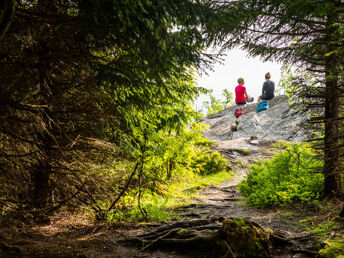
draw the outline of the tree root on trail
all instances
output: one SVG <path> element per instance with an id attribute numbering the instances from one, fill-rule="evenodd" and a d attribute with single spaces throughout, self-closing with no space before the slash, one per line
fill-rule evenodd
<path id="1" fill-rule="evenodd" d="M 188 210 L 196 208 L 199 209 L 203 209 L 205 210 L 214 208 L 219 209 L 223 209 L 230 208 L 234 205 L 230 204 L 205 204 L 199 205 L 194 204 L 186 206 L 179 208 L 175 210 L 180 211 Z"/>
<path id="2" fill-rule="evenodd" d="M 188 213 L 180 213 L 179 216 L 184 217 L 189 217 L 198 218 L 202 218 L 202 215 L 199 213 L 190 212 Z"/>
<path id="3" fill-rule="evenodd" d="M 220 200 L 218 199 L 208 199 L 211 201 L 227 202 L 230 201 L 232 202 L 237 201 L 242 201 L 242 198 L 225 198 L 221 199 Z"/>
<path id="4" fill-rule="evenodd" d="M 244 219 L 233 219 L 213 218 L 211 219 L 202 219 L 178 222 L 171 224 L 162 226 L 151 232 L 138 235 L 133 241 L 142 247 L 141 252 L 150 249 L 171 249 L 182 252 L 187 250 L 192 251 L 196 257 L 196 252 L 204 254 L 209 254 L 217 256 L 230 255 L 237 257 L 247 257 L 251 256 L 258 257 L 267 257 L 269 253 L 269 242 L 270 232 L 266 231 L 255 222 Z"/>
<path id="5" fill-rule="evenodd" d="M 302 233 L 296 235 L 285 231 L 278 230 L 274 232 L 271 230 L 265 229 L 255 222 L 247 219 L 237 218 L 226 219 L 222 218 L 210 218 L 208 219 L 199 219 L 177 222 L 161 226 L 152 231 L 138 235 L 133 239 L 130 242 L 140 247 L 141 251 L 163 249 L 172 250 L 182 254 L 186 254 L 191 257 L 207 256 L 216 257 L 270 257 L 277 253 L 282 251 L 292 253 L 298 252 L 312 256 L 316 253 L 299 243 L 307 241 L 313 236 Z"/>
<path id="6" fill-rule="evenodd" d="M 213 224 L 217 221 L 221 221 L 220 222 L 224 220 L 223 218 L 212 218 L 210 219 L 200 219 L 184 221 L 177 222 L 165 225 L 163 225 L 157 228 L 153 231 L 148 233 L 144 233 L 137 236 L 138 237 L 145 237 L 153 235 L 157 236 L 158 235 L 161 233 L 163 234 L 167 232 L 172 229 L 179 228 L 192 228 L 205 225 Z"/>

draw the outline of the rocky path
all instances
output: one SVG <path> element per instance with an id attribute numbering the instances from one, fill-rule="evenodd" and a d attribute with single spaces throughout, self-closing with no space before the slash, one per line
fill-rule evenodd
<path id="1" fill-rule="evenodd" d="M 277 209 L 270 210 L 268 209 L 259 209 L 250 207 L 244 204 L 244 199 L 238 191 L 237 186 L 244 178 L 249 171 L 249 167 L 259 159 L 268 159 L 274 152 L 278 151 L 277 147 L 273 147 L 279 141 L 264 139 L 261 140 L 240 138 L 240 139 L 224 141 L 219 143 L 215 148 L 226 156 L 229 161 L 234 172 L 234 177 L 230 180 L 220 185 L 207 187 L 199 190 L 199 195 L 190 206 L 181 208 L 179 211 L 182 216 L 187 217 L 189 213 L 196 214 L 200 217 L 207 217 L 211 216 L 224 217 L 245 218 L 253 220 L 265 227 L 272 227 L 277 224 L 279 229 L 290 230 L 291 226 L 288 222 L 286 226 L 279 218 L 281 212 Z"/>
<path id="2" fill-rule="evenodd" d="M 216 145 L 216 149 L 223 153 L 227 157 L 230 162 L 232 169 L 235 173 L 233 179 L 220 185 L 207 187 L 200 189 L 197 196 L 190 205 L 179 208 L 177 212 L 181 218 L 180 222 L 170 224 L 170 226 L 165 225 L 160 229 L 152 229 L 150 234 L 149 232 L 138 235 L 138 239 L 144 244 L 149 246 L 143 250 L 148 250 L 151 246 L 159 250 L 152 253 L 157 257 L 164 257 L 161 252 L 160 248 L 166 252 L 165 255 L 172 257 L 202 257 L 202 253 L 183 250 L 187 247 L 193 248 L 199 251 L 199 246 L 195 242 L 197 238 L 202 246 L 202 240 L 206 239 L 210 244 L 209 234 L 220 229 L 222 221 L 226 219 L 246 219 L 258 224 L 258 225 L 272 230 L 275 243 L 274 250 L 272 250 L 273 257 L 315 257 L 316 253 L 313 247 L 313 235 L 307 232 L 303 232 L 298 226 L 298 222 L 287 217 L 283 210 L 275 209 L 260 209 L 248 206 L 244 204 L 244 200 L 237 189 L 237 185 L 241 182 L 248 171 L 248 165 L 253 163 L 262 158 L 269 158 L 272 153 L 277 151 L 275 145 L 278 141 L 265 139 L 263 140 L 240 138 L 242 139 L 223 141 Z M 188 233 L 182 237 L 183 240 L 181 244 L 179 235 L 173 230 L 183 230 Z M 176 243 L 176 239 L 179 239 L 179 248 L 173 249 L 173 243 Z M 211 256 L 211 252 L 203 256 L 206 257 Z M 190 225 L 191 220 L 195 222 L 195 225 Z M 173 250 L 173 253 L 167 252 Z M 236 257 L 234 255 L 227 257 Z"/>

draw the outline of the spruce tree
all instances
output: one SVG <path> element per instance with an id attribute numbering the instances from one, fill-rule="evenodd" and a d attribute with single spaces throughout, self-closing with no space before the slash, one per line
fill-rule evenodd
<path id="1" fill-rule="evenodd" d="M 324 124 L 324 136 L 323 140 L 324 160 L 323 174 L 325 179 L 324 186 L 324 195 L 343 194 L 341 179 L 341 158 L 343 151 L 340 142 L 342 137 L 340 133 L 341 107 L 344 87 L 343 80 L 344 55 L 341 50 L 344 42 L 342 35 L 344 8 L 343 0 L 324 0 L 320 1 L 310 0 L 288 0 L 284 1 L 268 0 L 242 0 L 224 2 L 220 5 L 236 12 L 232 14 L 242 16 L 236 35 L 227 39 L 225 46 L 230 48 L 239 44 L 253 56 L 260 56 L 265 60 L 271 60 L 293 65 L 301 71 L 310 71 L 321 79 L 316 82 L 317 88 L 307 92 L 307 96 L 311 105 L 324 107 L 324 113 L 322 117 L 317 117 L 316 121 Z"/>
<path id="2" fill-rule="evenodd" d="M 140 120 L 149 120 L 148 114 L 158 106 L 177 104 L 198 94 L 198 89 L 191 83 L 182 83 L 192 81 L 192 70 L 207 67 L 216 59 L 203 51 L 217 40 L 220 32 L 219 20 L 223 19 L 218 6 L 213 6 L 212 1 L 109 0 L 98 1 L 88 0 L 60 0 L 14 1 L 6 0 L 1 14 L 0 77 L 0 179 L 4 186 L 0 191 L 2 198 L 12 202 L 42 207 L 63 202 L 76 194 L 85 202 L 97 202 L 91 197 L 89 189 L 95 190 L 91 180 L 82 178 L 89 164 L 118 157 L 132 159 L 131 152 L 135 147 L 135 134 L 131 126 Z M 182 122 L 185 115 L 182 109 L 176 122 Z"/>

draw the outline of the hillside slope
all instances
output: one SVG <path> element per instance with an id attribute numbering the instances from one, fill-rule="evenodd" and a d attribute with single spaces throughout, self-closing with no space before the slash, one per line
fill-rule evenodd
<path id="1" fill-rule="evenodd" d="M 261 112 L 257 113 L 257 103 L 253 103 L 247 104 L 244 108 L 245 114 L 236 119 L 234 115 L 234 111 L 237 106 L 233 106 L 211 115 L 201 120 L 201 122 L 210 126 L 210 128 L 203 133 L 205 137 L 216 142 L 220 142 L 242 138 L 253 138 L 264 139 L 283 140 L 301 142 L 310 138 L 309 132 L 305 128 L 307 121 L 311 116 L 307 113 L 301 113 L 291 108 L 286 96 L 278 96 L 269 101 L 269 109 Z"/>

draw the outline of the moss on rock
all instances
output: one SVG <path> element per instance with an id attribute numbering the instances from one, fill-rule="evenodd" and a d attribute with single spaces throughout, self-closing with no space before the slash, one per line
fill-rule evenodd
<path id="1" fill-rule="evenodd" d="M 223 225 L 219 231 L 219 236 L 221 248 L 223 253 L 231 255 L 235 257 L 269 257 L 269 253 L 270 249 L 269 244 L 270 233 L 252 221 L 245 219 L 240 218 L 238 219 L 227 219 L 223 221 Z"/>

